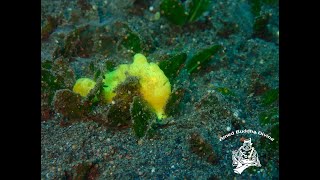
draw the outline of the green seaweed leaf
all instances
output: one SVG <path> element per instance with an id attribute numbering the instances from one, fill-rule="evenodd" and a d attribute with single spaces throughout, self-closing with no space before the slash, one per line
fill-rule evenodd
<path id="1" fill-rule="evenodd" d="M 108 122 L 107 126 L 114 127 L 126 126 L 131 124 L 131 116 L 129 109 L 132 103 L 135 96 L 139 96 L 139 91 L 140 87 L 139 80 L 137 77 L 132 76 L 128 76 L 125 81 L 118 85 L 114 92 L 116 93 L 116 95 L 113 99 L 114 103 L 111 106 L 109 110 L 107 115 L 108 117 Z"/>
<path id="2" fill-rule="evenodd" d="M 274 125 L 271 129 L 271 135 L 274 139 L 275 142 L 279 141 L 279 123 L 278 123 L 274 124 Z"/>
<path id="3" fill-rule="evenodd" d="M 268 13 L 266 13 L 256 17 L 254 21 L 253 30 L 253 36 L 256 37 L 267 40 L 271 40 L 272 38 L 272 33 L 269 31 L 268 26 L 267 26 L 271 17 L 272 16 Z"/>
<path id="4" fill-rule="evenodd" d="M 45 69 L 41 69 L 41 79 L 42 83 L 46 83 L 47 84 L 47 88 L 54 91 L 60 89 L 64 88 L 65 86 L 62 84 L 63 82 L 58 81 L 56 76 L 52 71 Z"/>
<path id="5" fill-rule="evenodd" d="M 129 31 L 128 34 L 127 34 L 122 42 L 122 45 L 126 48 L 131 50 L 135 53 L 138 53 L 142 51 L 141 42 L 139 36 L 135 33 L 130 30 L 127 31 Z"/>
<path id="6" fill-rule="evenodd" d="M 43 61 L 41 63 L 41 67 L 45 69 L 49 69 L 48 70 L 52 68 L 53 64 L 53 62 L 48 60 Z"/>
<path id="7" fill-rule="evenodd" d="M 181 0 L 163 0 L 160 5 L 160 9 L 164 16 L 170 21 L 174 24 L 179 25 L 184 25 L 187 20 L 187 15 L 186 15 L 184 7 L 180 1 Z"/>
<path id="8" fill-rule="evenodd" d="M 269 110 L 268 110 L 261 113 L 260 112 L 259 119 L 261 124 L 265 125 L 269 123 L 275 124 L 274 123 L 278 122 L 278 116 L 279 116 L 278 112 L 278 108 L 274 108 Z"/>
<path id="9" fill-rule="evenodd" d="M 127 104 L 125 102 L 121 101 L 115 101 L 115 104 L 112 104 L 109 109 L 107 113 L 107 116 L 108 122 L 105 123 L 106 126 L 113 128 L 115 128 L 128 125 L 130 124 L 130 113 L 128 112 L 128 108 L 125 109 L 124 106 L 125 108 Z"/>
<path id="10" fill-rule="evenodd" d="M 182 53 L 174 55 L 168 59 L 161 61 L 159 64 L 160 69 L 161 69 L 168 78 L 171 83 L 172 83 L 178 74 L 181 67 L 186 60 L 187 56 L 187 54 L 185 53 Z"/>
<path id="11" fill-rule="evenodd" d="M 221 45 L 214 45 L 209 48 L 204 49 L 199 52 L 190 59 L 187 63 L 186 67 L 188 71 L 189 74 L 193 73 L 197 71 L 202 67 L 206 65 L 212 58 L 212 56 L 216 54 L 222 47 Z"/>
<path id="12" fill-rule="evenodd" d="M 276 123 L 272 125 L 273 126 L 269 128 L 270 133 L 271 132 L 270 136 L 275 139 L 272 141 L 270 141 L 264 138 L 260 141 L 260 144 L 261 148 L 266 150 L 270 152 L 270 153 L 274 153 L 278 151 L 279 147 L 279 123 Z"/>
<path id="13" fill-rule="evenodd" d="M 130 110 L 133 123 L 133 130 L 135 134 L 138 138 L 140 138 L 144 137 L 146 133 L 150 127 L 149 127 L 151 123 L 156 117 L 148 105 L 141 97 L 137 96 L 136 95 L 133 99 L 133 104 L 132 102 Z"/>
<path id="14" fill-rule="evenodd" d="M 279 2 L 279 0 L 263 0 L 261 1 L 268 5 L 277 5 Z"/>
<path id="15" fill-rule="evenodd" d="M 251 6 L 251 12 L 255 17 L 258 16 L 259 16 L 261 9 L 261 4 L 262 6 L 261 1 L 262 0 L 249 0 L 249 2 Z"/>
<path id="16" fill-rule="evenodd" d="M 211 1 L 207 0 L 192 0 L 192 1 L 189 6 L 190 8 L 188 19 L 188 21 L 189 23 L 194 21 L 198 19 L 208 8 L 209 2 Z"/>
<path id="17" fill-rule="evenodd" d="M 116 66 L 114 62 L 110 61 L 106 61 L 105 63 L 106 69 L 109 73 L 110 72 L 114 70 Z"/>
<path id="18" fill-rule="evenodd" d="M 101 74 L 101 70 L 98 69 L 94 74 L 94 81 L 95 81 L 99 78 Z"/>
<path id="19" fill-rule="evenodd" d="M 272 89 L 264 93 L 262 97 L 262 104 L 265 106 L 271 105 L 271 104 L 277 100 L 278 100 L 279 96 L 279 90 L 277 87 L 276 89 Z"/>
<path id="20" fill-rule="evenodd" d="M 168 101 L 165 108 L 165 112 L 168 116 L 168 117 L 177 115 L 180 111 L 181 110 L 180 103 L 184 96 L 185 90 L 186 89 L 180 88 L 178 89 L 177 89 L 172 92 Z"/>

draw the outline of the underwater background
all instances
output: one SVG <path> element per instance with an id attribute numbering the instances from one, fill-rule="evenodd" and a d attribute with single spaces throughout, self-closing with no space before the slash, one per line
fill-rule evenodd
<path id="1" fill-rule="evenodd" d="M 279 179 L 279 11 L 278 0 L 79 0 L 41 0 L 41 179 L 229 179 Z M 242 146 L 244 139 L 250 139 L 258 155 L 262 167 L 249 167 L 240 174 L 234 172 L 232 152 Z M 161 110 L 166 114 L 162 117 L 157 116 L 156 110 L 140 89 L 146 85 L 158 96 L 166 102 Z M 155 69 L 145 66 L 123 72 L 120 79 L 119 67 L 132 64 L 136 54 L 142 54 Z M 170 93 L 151 84 L 153 82 L 166 82 L 170 87 Z M 106 101 L 106 89 L 115 85 L 113 101 Z M 237 130 L 250 130 L 264 133 L 264 135 L 251 133 L 236 133 Z M 82 77 L 87 79 L 78 91 L 75 86 Z"/>

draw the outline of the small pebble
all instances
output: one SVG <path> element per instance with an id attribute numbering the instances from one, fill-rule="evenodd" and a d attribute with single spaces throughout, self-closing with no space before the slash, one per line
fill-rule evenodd
<path id="1" fill-rule="evenodd" d="M 234 112 L 233 114 L 236 118 L 237 117 L 239 116 L 238 112 Z"/>
<path id="2" fill-rule="evenodd" d="M 72 149 L 75 150 L 77 149 L 77 145 L 72 145 Z"/>

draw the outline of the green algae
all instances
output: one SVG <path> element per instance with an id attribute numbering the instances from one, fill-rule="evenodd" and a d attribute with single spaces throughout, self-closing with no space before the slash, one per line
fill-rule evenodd
<path id="1" fill-rule="evenodd" d="M 261 98 L 261 102 L 263 106 L 268 106 L 272 104 L 273 103 L 278 100 L 279 96 L 279 89 L 277 88 L 275 89 L 271 89 L 267 91 L 263 94 Z"/>
<path id="2" fill-rule="evenodd" d="M 279 117 L 278 108 L 272 108 L 272 109 L 265 111 L 259 114 L 259 119 L 261 124 L 265 125 L 270 123 L 272 124 L 277 122 Z"/>
<path id="3" fill-rule="evenodd" d="M 189 74 L 196 72 L 197 72 L 202 68 L 200 67 L 205 67 L 210 61 L 216 53 L 220 51 L 223 47 L 220 45 L 214 45 L 208 48 L 204 49 L 201 50 L 197 53 L 188 61 L 186 65 L 186 69 L 187 69 Z"/>
<path id="4" fill-rule="evenodd" d="M 165 17 L 172 23 L 176 25 L 180 25 L 181 26 L 186 24 L 187 23 L 191 23 L 195 21 L 208 9 L 210 2 L 209 0 L 192 0 L 188 5 L 189 9 L 187 10 L 184 6 L 184 4 L 179 0 L 162 0 L 160 5 L 160 9 L 164 17 Z"/>
<path id="5" fill-rule="evenodd" d="M 142 47 L 140 38 L 139 38 L 138 34 L 135 33 L 128 28 L 128 33 L 123 38 L 123 40 L 121 44 L 127 49 L 131 50 L 135 53 L 140 53 L 142 51 Z"/>
<path id="6" fill-rule="evenodd" d="M 189 23 L 194 21 L 198 19 L 208 8 L 210 1 L 208 0 L 192 0 L 189 5 L 190 10 L 189 12 L 188 21 Z"/>
<path id="7" fill-rule="evenodd" d="M 162 0 L 160 5 L 160 9 L 163 14 L 163 16 L 167 18 L 168 20 L 174 24 L 179 25 L 183 25 L 185 24 L 187 20 L 187 16 L 183 5 L 180 1 L 181 0 Z"/>
<path id="8" fill-rule="evenodd" d="M 154 120 L 156 118 L 155 114 L 145 101 L 140 97 L 139 96 L 135 96 L 133 99 L 133 102 L 130 109 L 132 120 L 133 126 L 132 126 L 134 133 L 137 136 L 135 137 L 141 138 L 145 136 L 147 132 L 150 128 L 151 124 Z"/>
<path id="9" fill-rule="evenodd" d="M 140 96 L 139 92 L 140 86 L 138 78 L 130 76 L 122 83 L 115 89 L 116 95 L 113 99 L 113 102 L 108 111 L 107 115 L 108 119 L 108 123 L 106 125 L 110 127 L 115 127 L 126 126 L 131 125 L 131 120 L 130 107 L 133 102 L 133 98 L 136 96 Z"/>
<path id="10" fill-rule="evenodd" d="M 161 69 L 172 84 L 179 73 L 187 58 L 187 54 L 185 53 L 181 53 L 173 55 L 167 59 L 164 60 L 159 63 L 159 65 L 160 69 Z"/>
<path id="11" fill-rule="evenodd" d="M 173 116 L 177 116 L 180 112 L 182 108 L 181 106 L 181 102 L 184 96 L 185 90 L 184 88 L 179 88 L 177 89 L 172 91 L 172 92 L 165 107 L 165 112 L 168 117 Z"/>
<path id="12" fill-rule="evenodd" d="M 272 16 L 268 13 L 265 13 L 261 15 L 256 17 L 254 21 L 253 30 L 253 36 L 256 37 L 267 40 L 271 40 L 272 39 L 272 35 L 267 26 L 271 17 Z"/>

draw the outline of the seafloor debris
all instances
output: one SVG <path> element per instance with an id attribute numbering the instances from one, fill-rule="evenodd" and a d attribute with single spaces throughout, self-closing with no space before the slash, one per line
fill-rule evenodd
<path id="1" fill-rule="evenodd" d="M 50 34 L 54 32 L 54 31 L 61 22 L 62 18 L 60 17 L 56 17 L 48 16 L 47 19 L 47 21 L 43 28 L 42 26 L 41 33 L 41 40 L 47 40 L 49 38 Z"/>
<path id="2" fill-rule="evenodd" d="M 55 92 L 60 89 L 70 89 L 73 85 L 75 81 L 74 77 L 74 73 L 72 69 L 69 67 L 67 62 L 65 59 L 61 58 L 62 59 L 57 59 L 53 62 L 54 61 L 45 60 L 41 62 L 41 114 L 41 118 L 42 120 L 46 120 L 50 118 L 53 113 L 53 110 L 51 105 Z"/>
<path id="3" fill-rule="evenodd" d="M 84 104 L 80 95 L 75 93 L 70 90 L 66 89 L 64 89 L 56 91 L 53 102 L 54 108 L 57 113 L 61 113 L 64 116 L 70 119 L 70 120 L 79 119 L 83 118 L 87 114 L 89 110 L 89 106 Z"/>
<path id="4" fill-rule="evenodd" d="M 213 164 L 217 163 L 218 159 L 218 158 L 213 149 L 211 145 L 203 139 L 203 137 L 197 133 L 193 133 L 189 141 L 190 147 L 192 152 L 196 154 L 200 157 L 204 159 L 208 162 L 212 164 Z"/>
<path id="5" fill-rule="evenodd" d="M 99 168 L 98 164 L 96 164 L 89 162 L 83 162 L 85 163 L 76 164 L 78 165 L 74 166 L 74 170 L 69 174 L 70 173 L 67 173 L 69 178 L 75 180 L 94 180 L 98 178 L 100 174 L 99 172 Z"/>
<path id="6" fill-rule="evenodd" d="M 239 25 L 237 23 L 225 21 L 222 21 L 223 26 L 217 33 L 217 35 L 224 38 L 228 38 L 231 35 L 239 32 L 240 30 Z"/>

